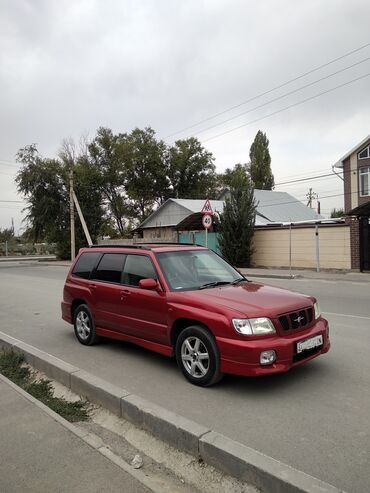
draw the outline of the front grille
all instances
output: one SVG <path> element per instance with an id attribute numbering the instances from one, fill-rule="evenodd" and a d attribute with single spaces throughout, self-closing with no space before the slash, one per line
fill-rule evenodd
<path id="1" fill-rule="evenodd" d="M 283 330 L 286 331 L 294 330 L 303 328 L 312 322 L 313 318 L 313 308 L 309 307 L 304 309 L 286 314 L 279 316 L 279 321 Z"/>

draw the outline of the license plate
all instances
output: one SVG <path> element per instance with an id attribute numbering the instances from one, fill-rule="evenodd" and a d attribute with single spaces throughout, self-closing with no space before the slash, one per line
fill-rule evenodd
<path id="1" fill-rule="evenodd" d="M 297 343 L 297 352 L 298 354 L 302 352 L 322 345 L 323 343 L 323 338 L 322 334 L 317 336 L 313 337 Z"/>

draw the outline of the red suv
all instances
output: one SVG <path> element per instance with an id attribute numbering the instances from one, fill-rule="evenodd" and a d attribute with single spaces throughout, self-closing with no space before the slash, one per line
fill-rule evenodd
<path id="1" fill-rule="evenodd" d="M 97 246 L 81 249 L 69 272 L 65 283 L 62 306 L 62 319 L 74 324 L 75 335 L 81 344 L 90 345 L 96 343 L 100 336 L 132 342 L 170 357 L 175 356 L 182 373 L 193 385 L 208 386 L 214 384 L 226 373 L 249 376 L 256 376 L 284 372 L 328 351 L 330 346 L 328 322 L 321 316 L 316 298 L 249 281 L 218 255 L 209 249 L 192 245 L 168 244 L 143 244 L 132 246 Z"/>

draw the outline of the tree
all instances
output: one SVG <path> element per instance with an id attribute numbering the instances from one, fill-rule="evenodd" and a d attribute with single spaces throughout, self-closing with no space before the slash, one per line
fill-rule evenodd
<path id="1" fill-rule="evenodd" d="M 212 154 L 204 148 L 198 139 L 192 137 L 184 140 L 177 140 L 174 145 L 169 148 L 168 153 L 168 176 L 170 184 L 170 196 L 177 198 L 191 198 L 198 199 L 214 195 L 216 188 L 216 178 L 214 160 Z"/>
<path id="2" fill-rule="evenodd" d="M 253 143 L 250 148 L 250 157 L 249 172 L 254 188 L 264 190 L 272 190 L 274 186 L 274 177 L 271 168 L 271 159 L 269 151 L 269 141 L 266 136 L 266 134 L 259 130 L 256 135 Z"/>
<path id="3" fill-rule="evenodd" d="M 253 237 L 257 205 L 254 198 L 254 190 L 249 177 L 242 165 L 237 165 L 233 170 L 229 170 L 228 174 L 230 194 L 226 197 L 223 212 L 219 218 L 219 246 L 224 257 L 232 264 L 239 267 L 249 267 L 253 251 L 252 242 Z"/>
<path id="4" fill-rule="evenodd" d="M 126 232 L 129 221 L 135 214 L 133 206 L 128 199 L 125 193 L 125 185 L 127 166 L 127 138 L 126 134 L 113 135 L 112 129 L 101 127 L 97 130 L 96 138 L 88 145 L 88 158 L 93 170 L 95 167 L 96 173 L 96 186 L 101 190 L 108 213 L 109 218 L 113 219 L 120 236 L 123 236 Z"/>
<path id="5" fill-rule="evenodd" d="M 3 242 L 9 241 L 14 239 L 14 229 L 12 228 L 7 228 L 1 229 L 0 227 L 0 243 L 5 243 Z"/>
<path id="6" fill-rule="evenodd" d="M 98 172 L 99 176 L 99 186 L 101 187 L 110 216 L 114 221 L 121 236 L 125 235 L 129 226 L 136 220 L 142 221 L 151 213 L 155 204 L 160 205 L 168 198 L 168 181 L 166 167 L 166 147 L 164 142 L 156 139 L 154 130 L 150 128 L 136 129 L 129 133 L 114 134 L 111 129 L 102 127 L 97 130 L 97 135 L 88 147 L 89 159 Z"/>
<path id="7" fill-rule="evenodd" d="M 331 218 L 339 218 L 343 217 L 345 213 L 343 208 L 338 208 L 340 209 L 333 208 L 331 212 Z"/>
<path id="8" fill-rule="evenodd" d="M 56 230 L 60 231 L 65 226 L 65 221 L 64 217 L 68 215 L 68 209 L 66 187 L 61 163 L 54 159 L 43 159 L 39 154 L 35 144 L 31 144 L 19 150 L 16 157 L 17 162 L 21 163 L 23 166 L 17 174 L 16 179 L 18 191 L 24 195 L 28 203 L 26 220 L 29 226 L 29 232 L 34 242 L 50 239 L 50 241 L 57 241 Z"/>
<path id="9" fill-rule="evenodd" d="M 243 183 L 246 183 L 246 180 L 249 180 L 249 177 L 247 169 L 247 165 L 239 163 L 232 168 L 227 168 L 223 173 L 218 176 L 219 182 L 223 188 L 230 188 L 235 180 L 236 177 L 242 177 Z"/>
<path id="10" fill-rule="evenodd" d="M 17 174 L 16 179 L 18 191 L 24 195 L 28 203 L 26 220 L 28 224 L 28 233 L 33 241 L 45 241 L 56 243 L 58 255 L 62 258 L 68 258 L 70 254 L 69 194 L 69 169 L 73 165 L 76 186 L 75 190 L 91 236 L 94 241 L 99 233 L 104 217 L 104 212 L 101 205 L 101 195 L 89 168 L 89 164 L 84 157 L 73 153 L 70 147 L 68 155 L 65 145 L 59 159 L 52 159 L 42 158 L 38 152 L 36 145 L 32 144 L 20 150 L 17 154 L 17 161 L 23 165 Z M 80 222 L 76 217 L 76 248 L 87 245 Z"/>
<path id="11" fill-rule="evenodd" d="M 161 205 L 168 197 L 169 183 L 167 175 L 166 146 L 164 142 L 156 139 L 154 130 L 149 127 L 144 129 L 135 128 L 131 133 L 124 137 L 127 151 L 126 158 L 125 183 L 126 194 L 133 202 L 137 212 L 138 219 L 142 221 L 152 212 L 154 204 Z"/>

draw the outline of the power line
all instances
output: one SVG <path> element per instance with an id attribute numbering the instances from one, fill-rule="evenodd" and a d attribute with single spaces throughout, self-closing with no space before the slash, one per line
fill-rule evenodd
<path id="1" fill-rule="evenodd" d="M 267 200 L 263 202 L 265 203 L 266 207 L 271 206 L 284 204 L 287 202 L 276 202 L 276 197 L 271 200 Z M 295 200 L 292 202 L 300 202 L 305 201 L 307 197 L 306 196 L 307 192 L 303 192 L 305 193 L 302 195 L 294 196 Z M 329 193 L 330 193 L 334 192 L 339 194 L 340 196 L 340 190 L 336 190 L 330 189 L 332 190 L 327 190 L 319 192 L 322 194 Z M 285 193 L 289 195 L 290 195 L 290 192 L 280 191 L 280 193 Z M 358 193 L 356 192 L 350 192 L 353 193 Z M 325 198 L 324 195 L 323 198 Z"/>
<path id="2" fill-rule="evenodd" d="M 255 100 L 287 85 L 315 72 L 332 64 L 351 55 L 364 49 L 370 45 L 370 43 L 368 43 L 327 62 L 308 71 L 283 83 L 263 92 L 256 95 L 240 103 L 230 107 L 222 111 L 212 115 L 198 122 L 187 127 L 181 129 L 164 137 L 166 139 L 178 134 L 184 132 L 224 114 L 235 109 Z"/>
<path id="3" fill-rule="evenodd" d="M 318 79 L 302 86 L 298 88 L 283 94 L 272 99 L 255 107 L 242 112 L 234 116 L 222 121 L 197 132 L 197 135 L 205 132 L 212 129 L 229 122 L 251 112 L 266 106 L 272 103 L 280 100 L 286 97 L 296 93 L 321 82 L 334 76 L 338 74 L 348 70 L 356 66 L 366 62 L 370 60 L 370 56 L 364 59 L 351 65 Z"/>
<path id="4" fill-rule="evenodd" d="M 331 173 L 328 174 L 320 175 L 309 177 L 299 179 L 275 184 L 275 186 L 278 186 L 292 183 L 296 183 L 304 181 L 308 181 L 312 179 L 317 179 L 330 176 L 336 176 L 335 174 Z"/>
<path id="5" fill-rule="evenodd" d="M 23 204 L 27 203 L 25 201 L 13 200 L 0 200 L 0 203 L 18 203 Z"/>
<path id="6" fill-rule="evenodd" d="M 271 205 L 266 203 L 263 205 L 257 206 L 260 207 L 273 207 L 279 205 L 285 205 L 293 203 L 298 203 L 296 202 L 302 203 L 302 201 L 297 199 L 293 200 L 284 202 L 275 202 L 271 201 Z M 322 196 L 319 197 L 320 199 L 337 197 L 350 195 L 354 194 L 358 194 L 358 191 L 353 191 L 351 192 L 346 192 L 337 194 Z"/>
<path id="7" fill-rule="evenodd" d="M 237 130 L 244 127 L 265 119 L 292 108 L 314 99 L 338 89 L 365 78 L 369 76 L 370 72 L 366 74 L 341 84 L 332 88 L 316 94 L 303 100 L 297 102 L 275 111 L 264 116 L 253 120 L 228 130 L 216 135 L 203 140 L 203 142 L 207 142 L 207 141 L 215 139 L 219 137 Z"/>
<path id="8" fill-rule="evenodd" d="M 12 161 L 0 159 L 0 165 L 3 166 L 16 167 L 20 167 L 23 165 L 14 162 Z"/>
<path id="9" fill-rule="evenodd" d="M 15 208 L 18 206 L 14 205 L 13 206 L 9 205 L 0 205 L 0 209 L 7 209 L 16 210 L 20 212 L 22 212 L 17 209 Z"/>
<path id="10" fill-rule="evenodd" d="M 309 173 L 323 173 L 329 171 L 332 173 L 332 176 L 338 176 L 338 174 L 342 174 L 343 172 L 344 171 L 334 172 L 332 170 L 332 166 L 328 167 L 328 166 L 324 164 L 324 167 L 320 169 L 311 169 L 309 170 L 307 169 L 303 172 L 292 174 L 280 176 L 280 179 L 283 180 L 294 179 L 302 177 L 306 177 Z"/>
<path id="11" fill-rule="evenodd" d="M 279 179 L 285 180 L 298 178 L 302 177 L 306 177 L 308 173 L 322 173 L 324 172 L 331 171 L 331 166 L 329 169 L 326 165 L 324 169 L 316 169 L 306 170 L 297 174 L 285 175 L 284 177 L 284 175 Z M 335 175 L 334 173 L 333 176 Z"/>
<path id="12" fill-rule="evenodd" d="M 291 188 L 287 190 L 292 190 L 296 191 L 297 190 L 301 190 L 304 185 L 310 184 L 310 181 L 306 182 L 302 182 L 302 184 L 298 183 L 290 183 L 286 185 L 283 185 L 283 189 L 286 190 L 288 189 L 285 187 L 294 187 L 293 189 Z M 319 183 L 322 184 L 322 182 L 329 180 L 331 180 L 336 175 L 331 175 L 333 176 L 328 176 L 324 178 L 320 178 Z M 275 192 L 284 191 L 282 190 L 278 190 L 274 189 Z M 340 188 L 343 188 L 343 184 L 342 187 Z"/>

